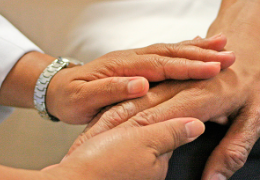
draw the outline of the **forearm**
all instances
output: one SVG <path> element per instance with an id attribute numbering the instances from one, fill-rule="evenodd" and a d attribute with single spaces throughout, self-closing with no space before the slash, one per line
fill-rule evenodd
<path id="1" fill-rule="evenodd" d="M 236 55 L 236 61 L 232 67 L 238 70 L 244 71 L 244 65 L 248 63 L 253 63 L 256 65 L 247 70 L 257 72 L 260 66 L 260 60 L 258 59 L 257 52 L 259 52 L 260 34 L 260 23 L 259 19 L 260 11 L 260 0 L 252 0 L 248 1 L 240 0 L 223 0 L 219 13 L 216 19 L 212 24 L 208 32 L 208 36 L 222 32 L 227 36 L 228 40 L 226 47 L 227 51 L 228 50 L 234 51 Z"/>
<path id="2" fill-rule="evenodd" d="M 2 85 L 0 91 L 0 103 L 1 105 L 32 108 L 34 107 L 33 99 L 34 89 L 36 82 L 40 75 L 43 71 L 55 58 L 48 55 L 37 52 L 29 52 L 20 58 L 20 59 L 12 69 L 7 76 Z"/>
<path id="3" fill-rule="evenodd" d="M 228 34 L 233 33 L 244 33 L 250 31 L 250 35 L 254 35 L 258 34 L 260 27 L 259 15 L 260 11 L 260 0 L 252 0 L 248 1 L 240 0 L 223 0 L 217 17 L 215 21 L 213 23 L 209 31 L 208 36 L 211 36 L 213 32 L 217 33 L 216 29 L 215 28 L 219 29 L 218 32 L 224 32 Z"/>

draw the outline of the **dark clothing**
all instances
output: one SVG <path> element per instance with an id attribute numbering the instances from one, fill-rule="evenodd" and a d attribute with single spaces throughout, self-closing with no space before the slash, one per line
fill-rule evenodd
<path id="1" fill-rule="evenodd" d="M 207 159 L 213 150 L 224 136 L 228 129 L 228 126 L 223 126 L 210 122 L 206 122 L 206 129 L 205 133 L 196 140 L 175 150 L 169 164 L 169 168 L 166 180 L 200 180 Z M 250 154 L 245 166 L 235 173 L 229 180 L 260 180 L 260 141 L 258 140 L 255 145 Z"/>

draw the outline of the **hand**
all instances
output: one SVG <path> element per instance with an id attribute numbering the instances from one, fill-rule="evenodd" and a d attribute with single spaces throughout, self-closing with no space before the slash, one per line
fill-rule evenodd
<path id="1" fill-rule="evenodd" d="M 219 16 L 209 30 L 209 35 L 222 32 L 228 37 L 228 43 L 225 49 L 234 51 L 236 55 L 236 63 L 230 68 L 223 71 L 216 77 L 208 80 L 200 81 L 166 81 L 151 88 L 147 95 L 141 98 L 124 102 L 103 111 L 94 119 L 88 127 L 86 133 L 79 138 L 70 149 L 69 154 L 78 146 L 87 139 L 116 126 L 122 127 L 133 126 L 140 126 L 154 123 L 177 117 L 196 117 L 204 122 L 209 120 L 221 124 L 233 123 L 224 138 L 209 158 L 202 179 L 205 180 L 216 178 L 223 179 L 227 179 L 243 166 L 253 146 L 258 139 L 260 134 L 259 113 L 259 105 L 260 99 L 259 94 L 260 82 L 259 77 L 260 73 L 259 32 L 260 23 L 257 18 L 259 14 L 260 5 L 260 1 L 223 1 L 222 7 Z"/>
<path id="2" fill-rule="evenodd" d="M 233 52 L 216 52 L 223 50 L 226 43 L 226 38 L 222 34 L 208 39 L 197 38 L 191 41 L 186 41 L 176 44 L 158 44 L 138 49 L 113 52 L 99 58 L 81 67 L 67 68 L 57 73 L 50 82 L 47 92 L 46 102 L 49 113 L 61 120 L 68 123 L 79 124 L 89 123 L 95 115 L 104 107 L 125 100 L 140 97 L 145 95 L 149 88 L 148 81 L 161 81 L 167 79 L 177 79 L 181 80 L 188 79 L 197 79 L 210 78 L 219 73 L 220 69 L 219 61 L 221 63 L 221 67 L 226 68 L 234 62 L 235 58 Z"/>
<path id="3" fill-rule="evenodd" d="M 48 179 L 74 179 L 81 180 L 85 179 L 90 180 L 95 179 L 120 180 L 124 179 L 131 180 L 142 180 L 146 179 L 153 180 L 165 179 L 168 167 L 168 161 L 171 156 L 173 150 L 182 145 L 192 141 L 204 132 L 204 124 L 200 121 L 193 118 L 180 118 L 142 127 L 138 127 L 116 128 L 98 135 L 85 142 L 69 156 L 62 161 L 59 165 L 52 166 L 43 170 L 46 175 L 48 175 Z"/>

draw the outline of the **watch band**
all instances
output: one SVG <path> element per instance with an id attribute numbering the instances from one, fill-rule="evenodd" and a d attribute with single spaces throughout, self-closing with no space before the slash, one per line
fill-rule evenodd
<path id="1" fill-rule="evenodd" d="M 46 94 L 48 86 L 50 82 L 54 75 L 62 69 L 68 67 L 68 66 L 71 62 L 69 58 L 65 58 L 59 57 L 60 58 L 54 60 L 42 73 L 38 79 L 34 90 L 34 103 L 35 107 L 38 111 L 41 117 L 45 118 L 43 119 L 48 119 L 53 121 L 58 123 L 59 119 L 55 117 L 48 113 L 46 106 L 45 99 L 46 101 Z M 79 61 L 75 60 L 74 59 L 72 64 L 77 65 L 83 65 L 83 63 Z"/>

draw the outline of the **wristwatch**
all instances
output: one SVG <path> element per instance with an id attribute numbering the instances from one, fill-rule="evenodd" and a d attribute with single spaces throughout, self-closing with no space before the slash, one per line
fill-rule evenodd
<path id="1" fill-rule="evenodd" d="M 52 115 L 48 113 L 46 106 L 46 94 L 48 86 L 51 80 L 57 72 L 64 68 L 76 66 L 81 65 L 83 65 L 83 62 L 77 60 L 72 58 L 58 57 L 60 58 L 56 59 L 42 72 L 37 81 L 36 84 L 34 91 L 34 105 L 35 107 L 38 111 L 41 117 L 43 117 L 45 119 L 51 120 L 58 123 L 59 119 Z"/>

